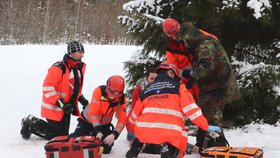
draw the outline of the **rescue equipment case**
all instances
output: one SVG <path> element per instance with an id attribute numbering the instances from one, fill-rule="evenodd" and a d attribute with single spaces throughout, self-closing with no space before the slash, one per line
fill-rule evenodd
<path id="1" fill-rule="evenodd" d="M 201 158 L 263 158 L 263 150 L 259 148 L 251 147 L 211 147 L 202 151 L 201 156 L 202 154 Z"/>
<path id="2" fill-rule="evenodd" d="M 57 136 L 51 140 L 44 146 L 46 153 L 46 158 L 101 158 L 102 151 L 102 147 L 100 147 L 100 140 L 94 136 L 84 136 L 73 138 L 69 138 L 69 136 Z"/>

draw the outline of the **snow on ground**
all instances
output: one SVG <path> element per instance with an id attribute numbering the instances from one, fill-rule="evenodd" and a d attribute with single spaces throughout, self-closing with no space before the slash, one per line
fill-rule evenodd
<path id="1" fill-rule="evenodd" d="M 44 145 L 48 142 L 47 141 L 33 135 L 31 136 L 30 140 L 23 140 L 19 132 L 21 127 L 20 123 L 21 119 L 29 114 L 32 114 L 38 117 L 40 116 L 41 92 L 43 81 L 49 67 L 56 61 L 61 60 L 66 50 L 66 45 L 55 46 L 37 45 L 24 45 L 20 46 L 0 46 L 0 54 L 1 58 L 0 67 L 1 80 L 0 85 L 0 95 L 2 102 L 0 120 L 1 125 L 0 134 L 1 138 L 0 145 L 0 150 L 1 158 L 41 158 L 45 157 Z M 90 45 L 85 45 L 85 56 L 83 60 L 87 65 L 83 90 L 85 97 L 90 100 L 93 89 L 98 86 L 105 83 L 108 77 L 115 74 L 124 75 L 122 62 L 129 60 L 132 55 L 139 47 L 131 46 Z M 265 158 L 276 158 L 280 157 L 280 123 L 275 126 L 255 124 L 248 125 L 245 129 L 225 130 L 225 134 L 231 146 L 250 146 L 264 148 Z M 102 156 L 105 158 L 120 158 L 124 157 L 125 153 L 128 149 L 128 143 L 125 139 L 126 135 L 125 129 L 117 141 L 116 141 L 111 154 Z M 75 117 L 72 117 L 71 132 L 75 129 L 77 122 Z M 158 157 L 160 156 L 141 155 L 142 158 Z M 200 156 L 196 155 L 187 155 L 184 157 L 194 158 Z M 190 142 L 194 143 L 196 138 L 190 137 Z"/>

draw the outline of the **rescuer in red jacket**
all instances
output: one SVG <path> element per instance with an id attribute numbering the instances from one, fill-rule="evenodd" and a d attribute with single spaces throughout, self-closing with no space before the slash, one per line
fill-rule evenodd
<path id="1" fill-rule="evenodd" d="M 42 90 L 43 90 L 42 102 L 41 107 L 41 116 L 47 120 L 47 122 L 41 119 L 35 117 L 31 115 L 22 119 L 22 127 L 20 133 L 24 139 L 29 139 L 32 133 L 36 135 L 49 140 L 56 136 L 69 134 L 70 120 L 71 113 L 73 115 L 79 116 L 80 112 L 78 106 L 78 101 L 84 106 L 88 105 L 88 101 L 83 97 L 82 92 L 83 81 L 85 70 L 86 64 L 81 61 L 84 55 L 84 48 L 82 44 L 76 41 L 73 41 L 68 44 L 67 49 L 67 54 L 65 54 L 62 61 L 58 61 L 50 67 L 44 81 Z"/>
<path id="2" fill-rule="evenodd" d="M 125 126 L 127 121 L 126 116 L 126 100 L 125 96 L 123 92 L 125 86 L 123 77 L 116 75 L 112 75 L 114 76 L 109 77 L 106 84 L 98 87 L 94 90 L 90 104 L 82 112 L 80 118 L 78 118 L 78 124 L 76 130 L 71 135 L 71 137 L 77 137 L 85 135 L 93 135 L 98 137 L 103 142 L 101 145 L 104 149 L 103 154 L 109 154 L 111 150 L 115 140 L 116 140 L 122 131 Z M 113 115 L 115 114 L 118 120 L 116 126 L 112 126 Z"/>
<path id="3" fill-rule="evenodd" d="M 152 83 L 155 79 L 157 75 L 156 70 L 155 68 L 152 68 L 146 71 L 148 72 L 145 73 L 145 77 L 140 80 L 137 85 L 133 91 L 131 101 L 131 107 L 129 113 L 128 112 L 128 117 L 129 117 L 132 111 L 135 106 L 136 101 L 139 99 L 141 91 L 149 84 Z M 133 125 L 132 125 L 128 122 L 126 126 L 127 130 L 127 140 L 130 141 L 135 138 L 135 136 L 132 131 Z"/>
<path id="4" fill-rule="evenodd" d="M 162 62 L 157 69 L 158 75 L 154 82 L 150 84 L 141 92 L 140 97 L 137 101 L 129 120 L 134 126 L 134 132 L 137 138 L 134 141 L 131 148 L 126 154 L 127 158 L 137 157 L 144 142 L 145 143 L 160 144 L 163 146 L 161 150 L 161 157 L 164 158 L 170 157 L 177 158 L 182 158 L 185 152 L 188 140 L 188 134 L 184 124 L 186 117 L 192 121 L 196 125 L 200 127 L 200 128 L 209 132 L 215 131 L 219 132 L 222 130 L 218 127 L 209 125 L 202 113 L 200 108 L 197 105 L 193 97 L 183 84 L 179 84 L 179 72 L 176 66 L 167 62 Z"/>
<path id="5" fill-rule="evenodd" d="M 193 56 L 187 48 L 183 42 L 179 41 L 175 41 L 173 38 L 169 37 L 169 44 L 165 54 L 166 60 L 171 63 L 175 65 L 180 71 L 179 75 L 182 76 L 181 71 L 182 73 L 185 69 L 186 70 L 192 71 L 192 62 Z M 196 82 L 193 86 L 193 87 L 188 88 L 188 89 L 195 99 L 197 100 L 197 99 L 199 95 L 199 90 L 197 85 Z M 187 78 L 181 78 L 180 82 L 186 85 L 190 79 L 190 77 L 185 77 Z"/>

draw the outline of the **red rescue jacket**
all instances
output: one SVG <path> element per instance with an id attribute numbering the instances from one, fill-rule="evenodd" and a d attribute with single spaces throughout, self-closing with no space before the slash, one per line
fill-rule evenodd
<path id="1" fill-rule="evenodd" d="M 62 98 L 65 103 L 69 102 L 72 92 L 73 94 L 73 90 L 69 87 L 72 86 L 70 82 L 74 78 L 73 71 L 70 72 L 69 69 L 70 66 L 73 66 L 73 61 L 70 62 L 71 58 L 70 60 L 65 54 L 63 61 L 57 62 L 49 68 L 47 75 L 45 78 L 43 85 L 43 92 L 41 110 L 41 116 L 48 119 L 56 121 L 60 121 L 63 117 L 64 113 L 62 109 L 56 105 L 57 99 Z M 78 95 L 75 102 L 76 102 L 76 112 L 74 115 L 78 116 L 80 112 L 78 106 L 77 101 L 82 92 L 83 78 L 86 66 L 87 65 L 81 62 L 78 67 L 78 72 L 80 84 Z"/>
<path id="2" fill-rule="evenodd" d="M 128 114 L 127 117 L 129 117 L 131 115 L 132 111 L 135 106 L 137 100 L 139 99 L 141 90 L 141 86 L 142 85 L 138 84 L 133 91 L 132 96 L 131 105 L 131 109 Z M 133 125 L 129 122 L 127 122 L 126 127 L 127 131 L 129 132 L 133 132 Z"/>
<path id="3" fill-rule="evenodd" d="M 180 70 L 185 69 L 192 69 L 192 54 L 188 53 L 187 50 L 187 49 L 183 42 L 178 42 L 170 38 L 170 42 L 167 50 L 165 55 L 168 62 L 172 63 L 180 69 Z M 199 89 L 196 83 L 191 89 L 188 89 L 194 97 L 194 98 L 198 98 L 199 94 Z M 181 81 L 181 83 L 186 84 L 189 80 L 189 78 L 182 78 Z"/>

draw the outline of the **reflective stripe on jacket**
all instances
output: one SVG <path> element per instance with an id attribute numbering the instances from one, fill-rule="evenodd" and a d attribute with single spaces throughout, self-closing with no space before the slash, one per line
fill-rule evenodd
<path id="1" fill-rule="evenodd" d="M 126 100 L 125 96 L 123 96 L 117 100 L 113 102 L 106 98 L 105 87 L 107 86 L 98 86 L 94 91 L 92 95 L 92 99 L 90 105 L 85 108 L 83 112 L 83 119 L 84 119 L 88 122 L 89 122 L 95 127 L 101 125 L 111 124 L 113 117 L 114 113 L 118 119 L 117 124 L 114 129 L 114 131 L 118 132 L 120 134 L 126 124 Z"/>
<path id="2" fill-rule="evenodd" d="M 166 75 L 160 74 L 153 83 L 147 86 L 141 93 L 140 99 L 137 101 L 133 111 L 129 119 L 129 123 L 135 124 L 134 128 L 134 132 L 141 142 L 147 143 L 160 144 L 167 142 L 171 144 L 176 147 L 182 151 L 185 151 L 187 143 L 187 131 L 184 125 L 185 119 L 186 117 L 201 128 L 205 130 L 209 127 L 207 121 L 202 114 L 201 110 L 196 104 L 192 96 L 189 92 L 184 85 L 180 84 L 172 79 Z"/>
<path id="3" fill-rule="evenodd" d="M 51 66 L 48 71 L 48 73 L 44 81 L 42 90 L 43 92 L 41 110 L 41 116 L 48 119 L 56 121 L 60 121 L 62 118 L 64 114 L 63 110 L 55 104 L 58 99 L 62 98 L 66 104 L 70 100 L 71 96 L 69 94 L 69 85 L 70 85 L 69 81 L 71 76 L 70 77 L 70 72 L 64 62 L 60 63 L 62 64 L 66 67 L 63 71 L 59 66 L 55 65 Z M 86 64 L 82 63 L 82 73 L 81 75 L 79 70 L 79 76 L 83 79 L 84 74 L 85 70 Z M 76 104 L 76 111 L 75 115 L 79 116 L 79 111 L 78 104 Z M 81 95 L 82 87 L 82 85 L 80 85 L 79 93 L 77 98 Z M 83 81 L 80 82 L 83 83 Z"/>

